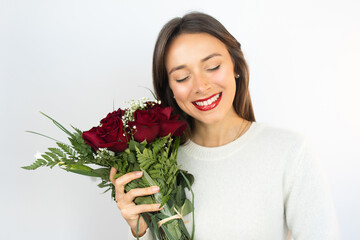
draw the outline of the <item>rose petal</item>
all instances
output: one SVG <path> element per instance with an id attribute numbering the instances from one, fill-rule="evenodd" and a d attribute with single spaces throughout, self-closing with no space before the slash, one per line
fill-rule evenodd
<path id="1" fill-rule="evenodd" d="M 136 141 L 141 142 L 145 140 L 146 138 L 147 143 L 149 143 L 153 141 L 158 135 L 159 131 L 159 124 L 157 123 L 147 123 L 129 122 L 129 126 L 134 132 L 133 136 Z M 134 126 L 136 127 L 134 130 Z"/>
<path id="2" fill-rule="evenodd" d="M 185 131 L 186 127 L 187 126 L 185 121 L 173 120 L 169 120 L 167 121 L 162 121 L 160 124 L 159 137 L 163 137 L 168 135 L 170 133 L 172 134 L 170 135 L 176 137 L 179 136 Z"/>
<path id="3" fill-rule="evenodd" d="M 124 151 L 124 150 L 128 148 L 128 145 L 126 141 L 124 141 L 120 142 L 104 143 L 100 145 L 101 148 L 105 148 L 111 151 L 119 153 Z"/>
<path id="4" fill-rule="evenodd" d="M 83 132 L 82 137 L 84 140 L 84 142 L 91 146 L 95 151 L 97 151 L 99 147 L 100 144 L 104 143 L 103 139 L 99 137 L 97 133 L 98 127 L 94 127 L 87 131 Z"/>

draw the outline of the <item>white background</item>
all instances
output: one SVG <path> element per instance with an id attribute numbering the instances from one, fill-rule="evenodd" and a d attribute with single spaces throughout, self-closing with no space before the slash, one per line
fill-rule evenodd
<path id="1" fill-rule="evenodd" d="M 51 169 L 45 168 L 32 172 L 19 168 L 35 160 L 33 155 L 55 145 L 53 141 L 24 132 L 30 130 L 45 133 L 55 138 L 66 141 L 65 135 L 37 111 L 45 112 L 67 126 L 71 124 L 83 130 L 88 130 L 115 107 L 125 106 L 124 101 L 150 95 L 148 91 L 138 86 L 152 87 L 151 77 L 152 52 L 158 32 L 168 20 L 194 10 L 204 11 L 218 19 L 240 42 L 250 67 L 250 88 L 256 120 L 299 131 L 311 139 L 320 156 L 330 183 L 343 239 L 358 239 L 360 232 L 358 226 L 359 212 L 360 128 L 359 98 L 360 83 L 359 63 L 360 49 L 360 1 L 325 0 L 279 1 L 252 0 L 246 1 L 179 1 L 61 0 L 0 0 L 0 71 L 1 87 L 0 92 L 1 122 L 0 213 L 0 239 L 126 239 L 128 229 L 109 193 L 102 194 L 95 181 L 89 178 L 68 173 L 58 168 Z"/>

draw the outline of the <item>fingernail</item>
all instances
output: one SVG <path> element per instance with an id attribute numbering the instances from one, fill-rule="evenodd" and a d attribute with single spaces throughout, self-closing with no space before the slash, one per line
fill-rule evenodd
<path id="1" fill-rule="evenodd" d="M 157 204 L 157 208 L 162 209 L 163 207 L 160 208 L 161 204 Z"/>
<path id="2" fill-rule="evenodd" d="M 155 192 L 159 191 L 159 187 L 157 186 L 153 187 L 150 189 L 154 192 Z"/>
<path id="3" fill-rule="evenodd" d="M 143 172 L 142 171 L 138 171 L 137 173 L 136 171 L 136 176 L 142 176 Z"/>

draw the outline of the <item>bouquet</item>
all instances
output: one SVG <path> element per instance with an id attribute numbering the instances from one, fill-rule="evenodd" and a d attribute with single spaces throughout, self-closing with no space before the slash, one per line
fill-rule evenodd
<path id="1" fill-rule="evenodd" d="M 144 98 L 137 101 L 131 101 L 129 107 L 124 110 L 120 108 L 108 114 L 105 118 L 101 120 L 99 125 L 84 132 L 72 126 L 74 132 L 70 132 L 58 122 L 46 114 L 42 113 L 64 132 L 68 135 L 69 144 L 67 144 L 42 134 L 30 131 L 29 132 L 50 138 L 56 141 L 57 148 L 48 148 L 32 165 L 21 167 L 28 170 L 34 170 L 39 167 L 46 166 L 52 168 L 57 165 L 64 170 L 78 174 L 99 178 L 101 182 L 97 185 L 101 188 L 106 188 L 105 192 L 111 190 L 111 196 L 115 201 L 115 188 L 109 179 L 111 166 L 118 170 L 114 179 L 132 171 L 142 171 L 144 176 L 129 183 L 125 187 L 126 193 L 134 188 L 141 188 L 159 185 L 160 191 L 150 196 L 138 197 L 133 201 L 137 204 L 161 203 L 164 208 L 157 212 L 142 214 L 154 238 L 160 240 L 194 239 L 194 195 L 191 188 L 194 179 L 191 174 L 180 169 L 177 163 L 177 153 L 180 141 L 180 136 L 186 128 L 186 122 L 179 120 L 179 116 L 173 113 L 172 107 L 164 107 L 158 100 L 152 101 Z M 192 236 L 188 233 L 182 217 L 192 212 L 193 224 Z M 192 192 L 192 202 L 185 197 L 185 187 Z M 138 240 L 138 226 L 136 232 Z"/>

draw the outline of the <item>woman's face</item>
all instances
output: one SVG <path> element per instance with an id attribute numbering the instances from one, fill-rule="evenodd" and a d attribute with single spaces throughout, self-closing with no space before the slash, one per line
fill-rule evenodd
<path id="1" fill-rule="evenodd" d="M 221 41 L 209 34 L 205 33 L 193 33 L 191 34 L 181 34 L 172 41 L 168 48 L 165 61 L 169 81 L 169 85 L 173 93 L 178 106 L 186 113 L 202 123 L 209 124 L 218 122 L 235 113 L 233 106 L 233 102 L 236 90 L 234 67 L 231 57 L 226 47 Z"/>

